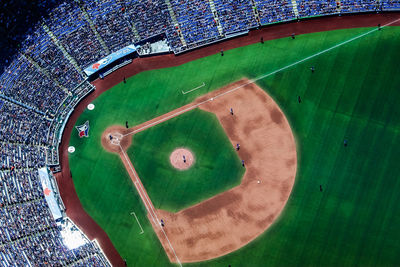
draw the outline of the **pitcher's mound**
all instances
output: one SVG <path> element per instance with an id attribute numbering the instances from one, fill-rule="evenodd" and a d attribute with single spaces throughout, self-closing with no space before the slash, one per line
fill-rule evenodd
<path id="1" fill-rule="evenodd" d="M 192 166 L 194 162 L 194 158 L 193 153 L 189 150 L 185 148 L 178 148 L 173 151 L 170 156 L 170 161 L 173 167 L 179 170 L 186 170 L 190 168 Z"/>

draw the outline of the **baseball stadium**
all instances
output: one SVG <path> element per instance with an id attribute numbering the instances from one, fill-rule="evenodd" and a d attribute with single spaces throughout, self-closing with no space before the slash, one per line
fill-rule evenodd
<path id="1" fill-rule="evenodd" d="M 0 23 L 2 35 L 0 58 L 0 133 L 1 157 L 0 184 L 0 266 L 226 266 L 333 266 L 400 266 L 400 164 L 400 0 L 394 0 L 131 0 L 67 0 L 33 1 L 19 0 L 0 3 L 2 7 Z"/>

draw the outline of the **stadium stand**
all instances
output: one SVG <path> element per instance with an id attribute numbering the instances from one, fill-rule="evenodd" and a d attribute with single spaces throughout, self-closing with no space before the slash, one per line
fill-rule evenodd
<path id="1" fill-rule="evenodd" d="M 83 6 L 87 11 L 101 37 L 105 42 L 106 46 L 113 52 L 118 50 L 133 43 L 135 39 L 134 33 L 130 24 L 130 20 L 125 7 L 121 1 L 113 1 L 115 0 L 107 1 L 106 0 L 100 1 L 95 1 L 85 0 Z"/>
<path id="2" fill-rule="evenodd" d="M 43 263 L 43 265 L 54 266 L 109 266 L 103 255 L 99 254 L 99 249 L 93 242 L 83 246 L 78 249 L 68 250 L 63 243 L 61 235 L 57 230 L 57 227 L 53 226 L 43 231 L 37 232 L 35 234 L 28 237 L 21 238 L 13 242 L 0 246 L 0 257 L 2 266 L 28 266 L 32 263 Z M 40 248 L 36 247 L 40 244 Z"/>
<path id="3" fill-rule="evenodd" d="M 344 13 L 350 13 L 363 12 L 374 11 L 379 10 L 380 2 L 376 0 L 341 0 L 341 12 Z"/>
<path id="4" fill-rule="evenodd" d="M 318 16 L 332 14 L 338 13 L 338 8 L 337 4 L 335 0 L 321 1 L 315 1 L 297 0 L 297 6 L 299 13 L 299 17 L 305 17 Z"/>
<path id="5" fill-rule="evenodd" d="M 4 143 L 0 144 L 2 153 L 1 154 L 1 170 L 11 170 L 25 168 L 30 168 L 41 167 L 45 165 L 45 151 L 43 147 L 39 147 L 22 144 Z"/>
<path id="6" fill-rule="evenodd" d="M 139 36 L 138 40 L 144 40 L 163 33 L 166 29 L 169 22 L 168 16 L 168 11 L 164 1 L 156 0 L 158 1 L 146 0 L 133 0 L 131 1 L 126 1 L 125 9 L 126 17 L 129 21 L 133 22 L 133 24 Z"/>
<path id="7" fill-rule="evenodd" d="M 50 122 L 44 119 L 43 116 L 29 110 L 5 101 L 0 101 L 0 121 L 9 123 L 2 123 L 0 130 L 0 140 L 7 140 L 7 142 L 21 143 L 38 145 L 47 143 L 46 135 Z"/>
<path id="8" fill-rule="evenodd" d="M 54 34 L 61 44 L 69 54 L 69 55 L 73 57 L 81 68 L 84 68 L 102 58 L 107 54 L 95 34 L 91 29 L 88 21 L 85 20 L 80 8 L 75 2 L 64 2 L 51 13 L 50 18 L 45 21 L 46 24 Z"/>
<path id="9" fill-rule="evenodd" d="M 400 10 L 400 0 L 388 0 L 386 1 L 382 1 L 381 3 L 382 5 L 382 9 L 385 10 Z"/>
<path id="10" fill-rule="evenodd" d="M 261 24 L 268 24 L 278 22 L 282 22 L 291 20 L 295 19 L 295 17 L 292 6 L 291 2 L 287 0 L 280 1 L 276 0 L 255 0 L 255 4 L 258 11 L 260 15 Z"/>
<path id="11" fill-rule="evenodd" d="M 188 44 L 210 42 L 218 39 L 219 35 L 216 22 L 213 17 L 208 0 L 172 0 L 171 3 L 177 17 L 184 38 Z"/>
<path id="12" fill-rule="evenodd" d="M 258 24 L 254 14 L 253 8 L 251 2 L 246 0 L 231 1 L 223 0 L 215 0 L 214 2 L 216 6 L 222 26 L 224 29 L 225 33 L 229 33 L 248 30 L 249 28 L 256 27 Z"/>
<path id="13" fill-rule="evenodd" d="M 0 93 L 21 103 L 26 103 L 24 104 L 29 105 L 34 109 L 43 112 L 50 111 L 54 113 L 56 109 L 66 97 L 66 93 L 51 80 L 33 66 L 33 64 L 21 56 L 12 62 L 14 63 L 4 72 L 0 78 Z"/>
<path id="14" fill-rule="evenodd" d="M 316 16 L 388 10 L 400 10 L 400 0 L 325 0 L 297 1 L 280 0 L 239 0 L 235 1 L 221 0 L 86 0 L 64 1 L 26 1 L 27 6 L 35 6 L 39 11 L 17 11 L 15 16 L 0 11 L 0 22 L 3 26 L 1 34 L 7 37 L 1 42 L 0 79 L 0 229 L 0 266 L 44 266 L 111 266 L 95 242 L 88 242 L 79 248 L 69 249 L 64 243 L 61 226 L 52 216 L 39 178 L 38 169 L 59 164 L 58 144 L 63 125 L 76 104 L 94 89 L 83 70 L 109 54 L 130 45 L 140 43 L 139 54 L 148 55 L 158 46 L 152 46 L 152 40 L 156 39 L 162 47 L 168 46 L 173 53 L 178 53 L 227 38 L 232 34 L 244 32 L 262 25 Z M 3 8 L 16 8 L 16 2 L 0 2 Z M 24 16 L 20 27 L 14 27 L 18 22 L 18 16 Z"/>
<path id="15" fill-rule="evenodd" d="M 27 36 L 24 46 L 25 50 L 23 54 L 30 57 L 33 60 L 42 68 L 50 74 L 52 78 L 56 80 L 65 87 L 69 89 L 73 89 L 75 87 L 81 82 L 83 81 L 83 77 L 79 73 L 67 59 L 65 59 L 62 53 L 55 45 L 52 41 L 50 37 L 46 34 L 42 28 L 38 28 L 38 30 L 32 35 Z"/>
<path id="16" fill-rule="evenodd" d="M 19 172 L 0 172 L 0 184 L 2 191 L 0 194 L 0 206 L 2 207 L 15 204 L 20 203 L 31 201 L 41 198 L 43 194 L 41 188 L 37 172 L 28 170 L 23 170 Z M 5 240 L 3 237 L 1 240 Z"/>
<path id="17" fill-rule="evenodd" d="M 48 15 L 54 7 L 58 5 L 61 0 L 9 0 L 0 2 L 0 36 L 3 38 L 0 38 L 0 72 L 12 61 L 12 57 L 16 54 L 21 46 L 21 43 L 25 40 L 26 36 L 34 32 L 36 23 Z"/>

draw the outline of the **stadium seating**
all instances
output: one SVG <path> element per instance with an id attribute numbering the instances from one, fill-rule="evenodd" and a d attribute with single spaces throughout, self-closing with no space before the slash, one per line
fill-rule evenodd
<path id="1" fill-rule="evenodd" d="M 258 24 L 254 15 L 253 7 L 250 1 L 246 0 L 231 1 L 225 0 L 215 0 L 214 2 L 219 15 L 220 20 L 225 33 L 230 33 L 234 32 L 243 31 L 253 27 L 256 27 Z"/>
<path id="2" fill-rule="evenodd" d="M 282 0 L 284 1 L 278 0 L 255 0 L 255 4 L 258 11 L 260 15 L 261 24 L 268 24 L 278 22 L 288 21 L 294 19 L 295 19 L 295 15 L 290 0 Z"/>
<path id="3" fill-rule="evenodd" d="M 113 52 L 118 50 L 133 43 L 135 39 L 134 35 L 129 17 L 124 6 L 121 1 L 107 0 L 97 1 L 85 0 L 84 5 L 98 32 L 101 37 L 105 42 L 106 46 Z"/>
<path id="4" fill-rule="evenodd" d="M 385 10 L 400 10 L 400 0 L 385 0 L 387 1 L 382 1 L 381 3 L 382 5 L 382 9 Z"/>
<path id="5" fill-rule="evenodd" d="M 172 51 L 177 53 L 226 38 L 233 34 L 268 24 L 315 16 L 390 10 L 400 10 L 400 0 L 310 0 L 297 0 L 293 2 L 288 0 L 147 0 L 81 0 L 62 2 L 48 12 L 48 16 L 40 18 L 40 22 L 25 33 L 24 40 L 18 47 L 18 52 L 4 62 L 0 62 L 0 196 L 0 266 L 27 266 L 31 264 L 55 266 L 110 266 L 97 246 L 91 242 L 79 248 L 70 250 L 65 247 L 60 231 L 48 208 L 38 175 L 38 169 L 45 166 L 50 162 L 58 162 L 57 141 L 56 133 L 60 124 L 82 97 L 93 89 L 89 86 L 77 87 L 87 79 L 84 69 L 110 53 L 139 42 L 148 46 L 151 39 L 159 36 L 167 41 Z M 15 20 L 8 22 L 2 14 L 0 21 L 8 29 Z M 21 36 L 13 36 L 12 41 L 19 40 Z M 37 8 L 48 7 L 45 2 Z M 3 51 L 14 51 L 9 46 Z"/>
<path id="6" fill-rule="evenodd" d="M 6 170 L 11 170 L 24 168 L 26 169 L 38 167 L 43 167 L 45 164 L 45 155 L 44 148 L 39 146 L 38 147 L 29 145 L 21 144 L 4 143 L 0 143 L 1 149 L 2 152 L 0 156 L 1 162 L 1 169 Z"/>
<path id="7" fill-rule="evenodd" d="M 18 239 L 13 242 L 4 244 L 0 248 L 0 266 L 29 266 L 29 263 L 43 263 L 37 265 L 39 266 L 93 266 L 109 266 L 103 255 L 99 251 L 98 247 L 91 243 L 89 243 L 77 249 L 68 250 L 62 242 L 62 238 L 56 227 L 53 226 L 45 230 L 38 232 L 31 236 Z"/>
<path id="8" fill-rule="evenodd" d="M 0 174 L 0 185 L 2 190 L 0 193 L 0 206 L 5 207 L 3 206 L 10 205 L 31 201 L 41 198 L 43 195 L 39 181 L 37 171 L 23 170 L 22 171 L 2 172 Z"/>
<path id="9" fill-rule="evenodd" d="M 69 89 L 72 89 L 81 82 L 83 81 L 83 78 L 68 60 L 64 58 L 62 53 L 56 46 L 52 41 L 50 37 L 46 34 L 42 28 L 38 28 L 34 35 L 28 36 L 26 40 L 23 53 L 31 58 L 40 65 L 40 67 L 47 71 L 54 79 L 58 81 L 65 87 Z"/>
<path id="10" fill-rule="evenodd" d="M 299 17 L 307 17 L 325 15 L 338 13 L 339 9 L 336 1 L 334 0 L 323 1 L 323 0 L 316 1 L 316 0 L 311 1 L 303 0 L 297 0 L 297 8 L 299 13 Z"/>
<path id="11" fill-rule="evenodd" d="M 341 12 L 344 13 L 352 13 L 361 12 L 374 11 L 379 10 L 379 1 L 375 0 L 341 0 Z"/>
<path id="12" fill-rule="evenodd" d="M 132 23 L 138 33 L 138 37 L 137 40 L 144 40 L 162 33 L 166 31 L 165 30 L 169 22 L 168 17 L 168 11 L 164 1 L 140 0 L 131 0 L 126 2 L 125 7 L 126 19 Z"/>
<path id="13" fill-rule="evenodd" d="M 5 101 L 0 101 L 0 121 L 9 123 L 2 123 L 0 130 L 0 140 L 9 141 L 7 142 L 32 144 L 36 145 L 43 144 L 43 145 L 47 144 L 46 136 L 47 132 L 50 122 L 44 119 L 43 116 L 29 110 L 22 108 L 21 107 Z"/>
<path id="14" fill-rule="evenodd" d="M 66 93 L 43 73 L 30 62 L 22 56 L 21 56 L 15 60 L 0 77 L 0 93 L 21 103 L 26 103 L 24 104 L 29 105 L 34 109 L 43 112 L 50 111 L 55 112 L 57 108 L 66 97 Z"/>
<path id="15" fill-rule="evenodd" d="M 188 44 L 197 43 L 205 41 L 212 41 L 218 39 L 218 35 L 219 37 L 217 26 L 212 13 L 208 0 L 172 0 L 171 2 L 182 32 L 184 38 Z"/>

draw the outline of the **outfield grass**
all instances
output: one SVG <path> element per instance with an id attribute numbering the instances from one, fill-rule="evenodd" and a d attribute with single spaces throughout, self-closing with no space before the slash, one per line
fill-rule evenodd
<path id="1" fill-rule="evenodd" d="M 295 134 L 298 149 L 299 165 L 296 182 L 289 200 L 279 220 L 266 232 L 247 246 L 231 254 L 211 261 L 186 266 L 305 266 L 400 266 L 400 205 L 400 183 L 399 179 L 400 167 L 400 107 L 398 103 L 400 96 L 400 27 L 390 27 L 373 33 L 257 82 L 276 100 L 285 113 Z M 100 143 L 100 135 L 109 125 L 122 124 L 128 119 L 130 125 L 138 124 L 165 113 L 192 101 L 197 97 L 243 77 L 254 78 L 273 71 L 370 30 L 370 28 L 350 29 L 295 36 L 295 40 L 285 38 L 226 51 L 223 58 L 218 54 L 191 62 L 183 66 L 141 73 L 101 95 L 95 102 L 96 110 L 85 111 L 78 120 L 78 125 L 89 119 L 91 126 L 89 139 L 79 139 L 76 132 L 72 133 L 70 144 L 76 146 L 77 150 L 70 158 L 70 164 L 77 193 L 85 209 L 108 234 L 121 256 L 127 259 L 129 266 L 168 266 L 168 260 L 145 215 L 145 210 L 131 182 L 118 157 L 103 150 Z M 145 234 L 139 236 L 140 229 L 130 213 L 134 210 L 145 229 Z M 180 90 L 187 90 L 200 85 L 204 81 L 207 86 L 190 94 L 182 95 Z M 147 191 L 167 193 L 165 187 L 146 185 Z M 349 146 L 343 147 L 343 139 L 348 139 Z M 299 94 L 303 100 L 301 104 L 296 102 Z M 315 73 L 311 73 L 310 66 L 315 66 Z M 319 184 L 324 188 L 323 192 L 319 192 Z"/>
<path id="2" fill-rule="evenodd" d="M 214 114 L 201 110 L 195 109 L 137 134 L 133 138 L 133 144 L 128 150 L 128 154 L 135 168 L 155 207 L 159 209 L 175 212 L 191 206 L 240 184 L 245 169 L 241 166 L 241 162 L 217 118 Z M 195 157 L 195 162 L 190 169 L 183 171 L 176 170 L 170 163 L 169 156 L 174 150 L 181 147 L 189 148 Z"/>

